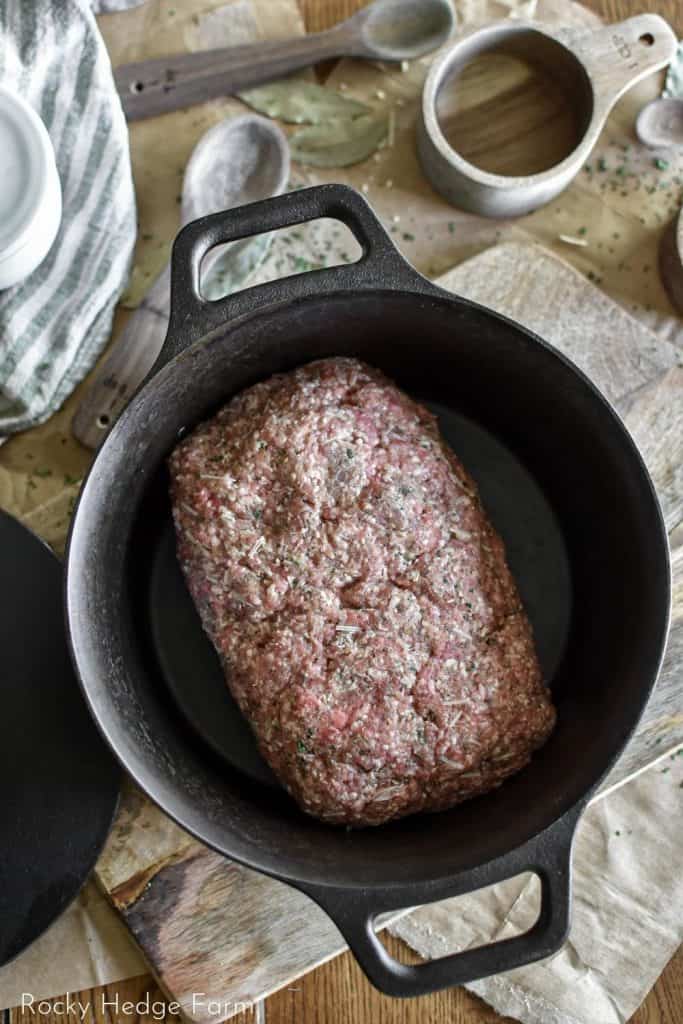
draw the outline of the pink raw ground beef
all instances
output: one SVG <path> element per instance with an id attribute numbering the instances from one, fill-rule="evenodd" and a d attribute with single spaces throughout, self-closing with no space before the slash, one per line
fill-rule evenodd
<path id="1" fill-rule="evenodd" d="M 263 755 L 286 788 L 306 811 L 329 822 L 366 826 L 424 810 L 439 810 L 491 789 L 524 765 L 552 731 L 556 715 L 541 677 L 530 627 L 506 561 L 503 545 L 485 515 L 473 481 L 440 436 L 433 416 L 390 383 L 381 373 L 351 358 L 318 361 L 258 384 L 240 394 L 178 445 L 169 459 L 178 556 L 205 629 L 221 657 L 229 686 L 256 734 Z"/>

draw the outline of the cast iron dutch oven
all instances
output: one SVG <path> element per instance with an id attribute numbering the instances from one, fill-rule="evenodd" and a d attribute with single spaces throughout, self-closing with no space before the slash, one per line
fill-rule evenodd
<path id="1" fill-rule="evenodd" d="M 380 989 L 397 996 L 420 994 L 506 970 L 551 954 L 563 943 L 570 918 L 570 846 L 581 811 L 631 735 L 654 683 L 664 648 L 669 612 L 668 544 L 654 489 L 633 442 L 606 400 L 571 362 L 526 329 L 491 311 L 435 287 L 404 261 L 362 197 L 346 187 L 327 184 L 201 219 L 179 233 L 173 252 L 171 320 L 161 359 L 101 446 L 81 493 L 70 536 L 65 593 L 72 655 L 91 711 L 116 755 L 142 789 L 184 828 L 224 855 L 294 886 L 314 899 L 337 924 L 365 972 Z M 274 373 L 330 355 L 354 355 L 380 367 L 410 393 L 432 405 L 448 438 L 478 480 L 485 504 L 506 543 L 558 709 L 557 729 L 529 766 L 493 793 L 438 814 L 416 816 L 384 826 L 352 831 L 324 824 L 303 814 L 269 775 L 226 691 L 216 656 L 205 638 L 175 563 L 164 460 L 179 438 L 236 392 Z M 468 892 L 528 870 L 539 876 L 543 901 L 537 923 L 524 935 L 413 967 L 393 961 L 373 931 L 375 915 Z M 216 302 L 204 301 L 199 292 L 199 264 L 211 246 L 321 217 L 335 218 L 349 226 L 364 250 L 359 262 L 263 284 Z"/>

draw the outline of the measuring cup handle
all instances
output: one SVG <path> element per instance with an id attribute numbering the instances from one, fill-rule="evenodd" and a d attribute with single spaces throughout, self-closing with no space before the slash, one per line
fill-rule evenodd
<path id="1" fill-rule="evenodd" d="M 642 14 L 588 33 L 578 29 L 562 29 L 554 35 L 572 51 L 585 66 L 594 95 L 594 115 L 605 115 L 628 88 L 649 74 L 666 66 L 673 58 L 678 43 L 675 34 L 663 18 L 654 14 Z"/>

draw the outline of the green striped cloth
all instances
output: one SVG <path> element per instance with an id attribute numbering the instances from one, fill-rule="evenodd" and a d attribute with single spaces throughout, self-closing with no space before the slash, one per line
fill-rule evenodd
<path id="1" fill-rule="evenodd" d="M 88 0 L 0 0 L 0 82 L 21 94 L 41 116 L 53 141 L 63 193 L 63 220 L 56 240 L 43 263 L 24 281 L 0 293 L 0 437 L 31 427 L 55 411 L 89 370 L 109 338 L 115 305 L 126 283 L 136 234 L 135 204 L 126 125 L 113 82 L 110 63 Z"/>

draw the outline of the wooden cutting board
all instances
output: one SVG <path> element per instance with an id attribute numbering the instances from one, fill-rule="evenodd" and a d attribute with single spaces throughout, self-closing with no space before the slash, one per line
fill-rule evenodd
<path id="1" fill-rule="evenodd" d="M 218 856 L 191 838 L 134 789 L 128 787 L 109 841 L 97 866 L 96 878 L 123 918 L 169 997 L 180 1004 L 186 1017 L 201 1024 L 223 1020 L 344 950 L 343 940 L 328 918 L 307 898 L 288 887 Z M 664 667 L 656 690 L 634 739 L 602 786 L 598 798 L 683 743 L 683 399 L 683 372 L 679 350 L 644 328 L 570 266 L 539 246 L 510 243 L 494 247 L 455 268 L 439 281 L 445 287 L 505 313 L 541 334 L 577 363 L 612 401 L 633 433 L 657 486 L 672 541 L 675 588 L 672 628 Z"/>

